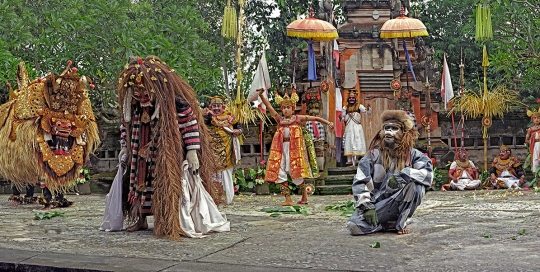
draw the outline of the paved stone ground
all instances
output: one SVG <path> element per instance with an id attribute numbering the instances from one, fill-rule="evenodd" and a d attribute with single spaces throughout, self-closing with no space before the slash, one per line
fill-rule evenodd
<path id="1" fill-rule="evenodd" d="M 104 195 L 67 196 L 76 204 L 72 207 L 52 210 L 65 213 L 66 217 L 56 217 L 50 220 L 34 220 L 35 213 L 42 212 L 39 205 L 11 206 L 7 195 L 0 195 L 0 270 L 9 271 L 302 271 L 538 271 L 540 266 L 540 192 L 475 191 L 471 192 L 428 192 L 423 203 L 413 218 L 414 222 L 410 227 L 411 234 L 380 233 L 364 236 L 351 236 L 343 229 L 348 218 L 335 211 L 325 211 L 325 206 L 343 203 L 353 198 L 345 195 L 310 197 L 309 215 L 285 214 L 272 218 L 269 213 L 259 212 L 262 208 L 273 207 L 283 199 L 279 196 L 236 196 L 233 204 L 221 208 L 231 222 L 231 232 L 211 235 L 203 239 L 186 239 L 182 242 L 173 242 L 154 236 L 151 230 L 133 233 L 119 232 L 108 233 L 98 231 L 104 211 Z M 370 247 L 379 241 L 380 248 Z"/>

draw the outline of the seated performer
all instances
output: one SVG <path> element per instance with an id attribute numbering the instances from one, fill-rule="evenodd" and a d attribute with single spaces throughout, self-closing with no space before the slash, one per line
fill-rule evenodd
<path id="1" fill-rule="evenodd" d="M 476 167 L 472 161 L 468 160 L 468 154 L 467 150 L 462 146 L 458 151 L 458 158 L 450 165 L 450 169 L 448 173 L 448 176 L 450 180 L 450 184 L 444 184 L 441 189 L 443 192 L 450 189 L 455 190 L 473 190 L 479 188 L 481 182 L 478 178 L 478 171 Z"/>
<path id="2" fill-rule="evenodd" d="M 492 167 L 490 169 L 490 176 L 483 184 L 483 189 L 517 189 L 521 186 L 525 184 L 525 173 L 522 166 L 521 162 L 516 158 L 511 156 L 511 151 L 505 144 L 501 145 L 499 155 L 495 157 L 492 163 Z"/>
<path id="3" fill-rule="evenodd" d="M 219 96 L 215 96 L 211 98 L 209 108 L 205 109 L 205 122 L 210 130 L 210 140 L 219 168 L 218 178 L 221 182 L 225 191 L 228 204 L 232 203 L 234 195 L 234 187 L 232 175 L 234 167 L 238 164 L 241 158 L 240 149 L 240 143 L 238 138 L 243 132 L 243 127 L 237 121 L 231 112 L 225 112 L 226 107 L 224 98 Z"/>
<path id="4" fill-rule="evenodd" d="M 433 171 L 433 166 L 429 157 L 413 147 L 419 133 L 414 128 L 413 119 L 409 117 L 405 111 L 399 110 L 386 110 L 381 114 L 382 129 L 373 138 L 366 154 L 360 161 L 353 181 L 352 188 L 356 210 L 350 218 L 347 224 L 347 228 L 352 235 L 370 234 L 378 231 L 395 229 L 398 234 L 408 234 L 407 221 L 414 213 L 421 202 L 426 190 L 431 186 Z M 395 190 L 392 185 L 397 183 Z"/>
<path id="5" fill-rule="evenodd" d="M 278 125 L 272 141 L 270 153 L 267 162 L 265 181 L 278 183 L 282 193 L 285 197 L 285 201 L 279 206 L 293 206 L 294 204 L 290 196 L 290 190 L 288 184 L 287 172 L 290 175 L 292 180 L 302 191 L 302 197 L 298 204 L 308 204 L 308 197 L 307 186 L 303 178 L 313 178 L 313 173 L 309 163 L 306 149 L 304 133 L 301 127 L 301 123 L 313 120 L 326 124 L 330 129 L 334 129 L 333 123 L 320 117 L 315 117 L 307 115 L 298 115 L 294 114 L 298 97 L 294 90 L 290 98 L 286 93 L 283 98 L 276 94 L 276 101 L 280 106 L 282 115 L 278 114 L 266 97 L 263 96 L 264 89 L 259 89 L 259 96 L 271 115 L 276 121 Z"/>

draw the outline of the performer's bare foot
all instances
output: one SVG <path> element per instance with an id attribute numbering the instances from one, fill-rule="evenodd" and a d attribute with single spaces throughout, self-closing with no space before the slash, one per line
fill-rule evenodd
<path id="1" fill-rule="evenodd" d="M 45 210 L 51 210 L 51 206 L 46 206 L 42 209 Z"/>
<path id="2" fill-rule="evenodd" d="M 146 219 L 141 219 L 138 221 L 133 226 L 126 228 L 127 233 L 128 232 L 132 232 L 141 230 L 145 230 L 148 229 L 148 225 Z"/>
<path id="3" fill-rule="evenodd" d="M 401 229 L 403 230 L 397 231 L 398 236 L 399 235 L 408 234 L 410 233 L 410 230 L 405 228 L 406 229 Z"/>
<path id="4" fill-rule="evenodd" d="M 280 206 L 293 206 L 294 204 L 291 198 L 290 197 L 286 197 L 285 201 L 282 203 L 278 205 Z"/>

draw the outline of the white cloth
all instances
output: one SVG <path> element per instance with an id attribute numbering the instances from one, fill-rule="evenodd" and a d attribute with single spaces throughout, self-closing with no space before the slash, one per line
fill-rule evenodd
<path id="1" fill-rule="evenodd" d="M 540 166 L 540 135 L 539 131 L 535 131 L 531 137 L 534 137 L 535 141 L 533 148 L 532 159 L 531 167 L 532 169 L 532 173 L 536 173 Z"/>
<path id="2" fill-rule="evenodd" d="M 519 178 L 518 178 L 511 174 L 508 170 L 504 170 L 497 179 L 498 180 L 503 181 L 507 186 L 507 187 L 511 189 L 513 185 L 514 186 L 515 184 L 515 188 L 519 188 Z"/>
<path id="3" fill-rule="evenodd" d="M 474 180 L 466 170 L 463 170 L 461 175 L 458 179 L 457 182 L 455 182 L 451 180 L 450 182 L 450 186 L 452 189 L 459 190 L 463 190 L 467 187 L 472 188 L 472 187 L 476 188 L 480 186 L 481 182 L 480 180 Z M 450 169 L 454 171 L 457 167 L 457 162 L 455 161 L 451 164 Z M 469 160 L 469 167 L 473 168 L 477 169 L 476 168 L 473 162 Z"/>
<path id="4" fill-rule="evenodd" d="M 366 144 L 365 137 L 362 125 L 360 124 L 361 120 L 361 116 L 360 112 L 354 112 L 347 114 L 346 111 L 346 107 L 343 106 L 342 115 L 345 119 L 346 126 L 344 133 L 344 156 L 363 156 L 366 152 Z M 360 105 L 359 110 L 369 115 L 372 111 L 372 109 L 367 110 L 363 105 Z"/>
<path id="5" fill-rule="evenodd" d="M 234 183 L 233 178 L 232 176 L 234 167 L 231 167 L 231 168 L 223 170 L 221 173 L 221 177 L 222 185 L 226 194 L 227 201 L 227 205 L 228 204 L 232 203 L 234 196 Z"/>
<path id="6" fill-rule="evenodd" d="M 210 195 L 205 189 L 199 175 L 192 175 L 188 168 L 187 160 L 183 164 L 184 179 L 182 183 L 183 193 L 183 197 L 179 199 L 180 210 L 179 217 L 181 227 L 188 237 L 197 238 L 203 238 L 207 234 L 211 232 L 221 232 L 230 231 L 230 223 L 226 218 L 225 214 L 220 213 L 215 203 Z"/>
<path id="7" fill-rule="evenodd" d="M 122 178 L 124 171 L 124 167 L 120 164 L 116 175 L 112 184 L 109 192 L 106 197 L 106 202 L 104 215 L 102 223 L 99 230 L 110 231 L 121 231 L 123 228 L 123 224 L 124 218 L 122 208 Z"/>

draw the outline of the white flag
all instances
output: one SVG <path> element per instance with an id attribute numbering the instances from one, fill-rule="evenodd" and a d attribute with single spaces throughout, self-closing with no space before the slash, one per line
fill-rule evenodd
<path id="1" fill-rule="evenodd" d="M 452 107 L 449 105 L 449 101 L 454 97 L 454 94 L 452 86 L 451 79 L 448 67 L 446 60 L 446 56 L 444 53 L 443 62 L 443 67 L 441 85 L 441 98 L 442 96 L 444 102 L 445 110 L 447 110 Z"/>
<path id="2" fill-rule="evenodd" d="M 262 101 L 258 95 L 257 89 L 265 88 L 264 96 L 268 99 L 268 91 L 271 87 L 271 83 L 265 55 L 265 51 L 264 49 L 261 57 L 256 71 L 255 72 L 248 97 L 248 102 L 254 101 L 254 107 L 258 107 L 263 113 L 266 113 L 266 106 L 262 102 Z"/>

